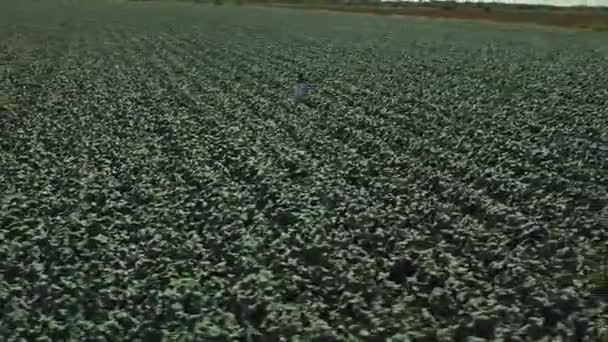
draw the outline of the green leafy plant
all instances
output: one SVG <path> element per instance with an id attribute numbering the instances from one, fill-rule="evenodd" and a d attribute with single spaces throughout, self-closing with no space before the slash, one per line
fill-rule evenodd
<path id="1" fill-rule="evenodd" d="M 606 231 L 593 218 L 606 202 L 606 140 L 604 124 L 608 46 L 600 34 L 555 31 L 548 42 L 546 30 L 415 19 L 404 20 L 247 6 L 204 6 L 170 1 L 130 4 L 101 1 L 0 1 L 0 40 L 18 48 L 0 49 L 0 63 L 12 73 L 0 81 L 1 100 L 19 119 L 0 126 L 0 335 L 4 340 L 257 341 L 299 340 L 304 341 L 512 340 L 512 336 L 542 341 L 561 334 L 595 342 L 601 338 L 597 322 L 605 303 L 585 295 L 589 283 L 579 276 L 597 268 L 596 250 L 606 242 Z M 294 90 L 301 72 L 310 86 L 309 104 L 294 108 Z"/>
<path id="2" fill-rule="evenodd" d="M 599 270 L 592 275 L 592 292 L 596 295 L 608 298 L 608 245 L 602 251 L 602 264 Z"/>

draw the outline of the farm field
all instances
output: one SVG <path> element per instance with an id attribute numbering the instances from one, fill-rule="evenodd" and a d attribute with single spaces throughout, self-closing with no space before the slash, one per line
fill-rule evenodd
<path id="1" fill-rule="evenodd" d="M 263 4 L 268 5 L 300 9 L 351 12 L 362 14 L 381 15 L 387 15 L 392 16 L 397 15 L 464 20 L 475 20 L 479 21 L 541 25 L 606 32 L 608 28 L 608 8 L 578 7 L 559 7 L 510 4 L 506 3 L 472 2 L 467 3 L 461 2 L 426 1 L 422 2 L 405 1 L 388 3 L 384 2 L 364 4 L 346 4 L 335 1 L 307 2 L 297 1 L 270 1 Z"/>
<path id="2" fill-rule="evenodd" d="M 608 200 L 608 38 L 606 34 L 416 19 L 315 13 L 288 9 L 199 5 L 164 2 L 143 3 L 54 1 L 0 1 L 0 336 L 2 341 L 162 341 L 279 341 L 282 337 L 308 341 L 560 341 L 598 341 L 608 326 L 606 299 L 591 294 L 591 276 L 598 271 L 608 232 L 596 219 Z M 312 84 L 311 107 L 293 108 L 292 97 L 297 72 L 303 72 Z"/>

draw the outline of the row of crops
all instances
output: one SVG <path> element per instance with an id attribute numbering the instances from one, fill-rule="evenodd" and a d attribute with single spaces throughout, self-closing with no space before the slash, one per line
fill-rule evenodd
<path id="1" fill-rule="evenodd" d="M 195 6 L 190 4 L 8 1 L 0 4 L 1 131 L 0 160 L 0 335 L 8 341 L 109 340 L 154 341 L 278 341 L 285 337 L 304 340 L 421 341 L 529 341 L 534 340 L 597 341 L 608 322 L 606 300 L 591 294 L 591 276 L 598 271 L 608 232 L 596 218 L 608 201 L 608 43 L 601 34 L 526 29 L 490 25 L 313 13 L 276 9 Z M 291 97 L 297 72 L 304 72 L 313 87 L 310 107 L 294 108 Z"/>

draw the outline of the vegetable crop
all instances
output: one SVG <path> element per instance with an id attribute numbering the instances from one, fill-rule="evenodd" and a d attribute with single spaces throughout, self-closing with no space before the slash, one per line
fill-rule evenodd
<path id="1" fill-rule="evenodd" d="M 282 339 L 325 341 L 499 341 L 597 341 L 606 325 L 606 300 L 591 293 L 593 274 L 598 273 L 608 232 L 596 219 L 608 200 L 608 39 L 602 34 L 471 23 L 304 12 L 293 10 L 227 6 L 217 7 L 168 2 L 148 3 L 49 1 L 4 1 L 0 2 L 0 335 L 4 341 L 118 340 L 139 341 L 278 341 Z M 311 85 L 310 106 L 293 109 L 293 87 L 300 71 Z"/>

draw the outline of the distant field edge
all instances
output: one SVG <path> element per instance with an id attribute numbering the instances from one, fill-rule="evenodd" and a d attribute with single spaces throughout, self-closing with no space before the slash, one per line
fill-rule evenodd
<path id="1" fill-rule="evenodd" d="M 440 1 L 425 3 L 399 2 L 370 4 L 350 3 L 338 3 L 330 1 L 322 1 L 298 2 L 286 0 L 281 1 L 247 0 L 199 0 L 195 2 L 212 3 L 217 5 L 228 4 L 266 6 L 308 10 L 319 10 L 337 12 L 343 12 L 372 15 L 411 16 L 433 18 L 467 20 L 504 23 L 511 24 L 528 24 L 600 32 L 608 32 L 608 8 L 600 7 L 557 7 L 537 5 L 506 4 L 494 3 L 459 3 L 451 1 Z"/>

